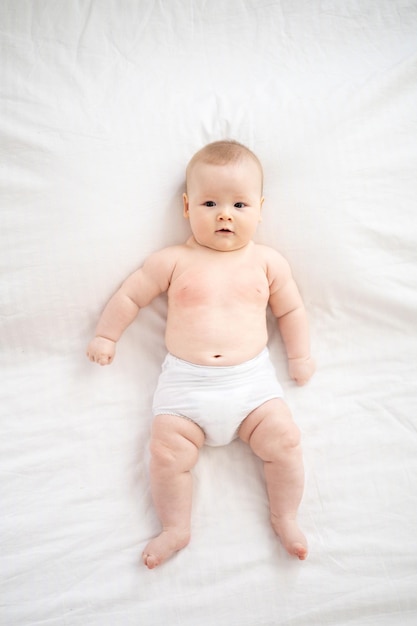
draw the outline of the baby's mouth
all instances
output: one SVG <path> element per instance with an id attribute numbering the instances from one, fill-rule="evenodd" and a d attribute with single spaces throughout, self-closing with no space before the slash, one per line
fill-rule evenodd
<path id="1" fill-rule="evenodd" d="M 219 229 L 215 232 L 222 232 L 229 233 L 233 233 L 233 231 L 229 229 L 225 228 L 221 228 L 223 229 Z"/>

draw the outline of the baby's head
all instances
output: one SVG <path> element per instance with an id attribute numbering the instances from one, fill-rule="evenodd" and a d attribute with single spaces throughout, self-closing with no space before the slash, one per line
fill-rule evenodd
<path id="1" fill-rule="evenodd" d="M 241 162 L 245 160 L 251 161 L 256 167 L 253 179 L 254 184 L 260 183 L 260 194 L 262 197 L 263 183 L 263 169 L 261 163 L 256 155 L 248 148 L 244 145 L 234 140 L 220 140 L 208 144 L 198 151 L 194 155 L 189 162 L 186 171 L 186 186 L 187 190 L 194 166 L 199 163 L 211 165 L 226 165 Z"/>
<path id="2" fill-rule="evenodd" d="M 226 251 L 236 250 L 245 246 L 250 242 L 261 219 L 261 212 L 263 201 L 262 191 L 263 181 L 262 167 L 258 159 L 251 150 L 236 141 L 218 141 L 207 145 L 195 154 L 190 161 L 187 168 L 186 193 L 183 193 L 184 215 L 189 221 L 194 239 L 201 245 L 215 250 Z"/>

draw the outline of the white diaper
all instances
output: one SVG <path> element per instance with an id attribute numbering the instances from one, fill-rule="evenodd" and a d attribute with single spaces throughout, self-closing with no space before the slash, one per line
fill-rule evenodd
<path id="1" fill-rule="evenodd" d="M 168 354 L 163 364 L 153 402 L 153 416 L 164 414 L 174 415 L 190 419 L 201 427 L 205 434 L 205 443 L 212 446 L 226 445 L 236 438 L 240 425 L 249 414 L 266 401 L 283 396 L 283 391 L 277 380 L 275 371 L 269 357 L 269 352 L 266 347 L 257 357 L 236 366 L 203 366 L 190 363 Z"/>

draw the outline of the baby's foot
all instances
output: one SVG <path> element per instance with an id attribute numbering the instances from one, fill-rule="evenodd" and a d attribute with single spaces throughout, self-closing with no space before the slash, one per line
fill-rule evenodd
<path id="1" fill-rule="evenodd" d="M 297 557 L 301 560 L 306 560 L 308 552 L 307 541 L 304 535 L 299 528 L 295 520 L 288 518 L 272 518 L 272 525 L 275 531 L 280 538 L 282 543 L 289 554 Z"/>
<path id="2" fill-rule="evenodd" d="M 190 537 L 189 532 L 180 532 L 173 529 L 162 531 L 159 535 L 151 540 L 144 549 L 142 556 L 144 564 L 150 569 L 152 569 L 161 564 L 175 553 L 183 548 L 189 543 Z"/>

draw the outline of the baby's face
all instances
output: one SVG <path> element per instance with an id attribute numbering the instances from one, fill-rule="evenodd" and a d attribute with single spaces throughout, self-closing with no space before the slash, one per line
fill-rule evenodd
<path id="1" fill-rule="evenodd" d="M 187 194 L 184 194 L 184 216 L 190 220 L 190 225 L 194 238 L 200 245 L 219 251 L 232 251 L 242 248 L 251 241 L 261 219 L 261 210 L 263 201 L 262 192 L 262 177 L 258 165 L 250 158 L 244 158 L 239 161 L 223 165 L 216 165 L 197 162 L 192 168 L 187 181 Z"/>

